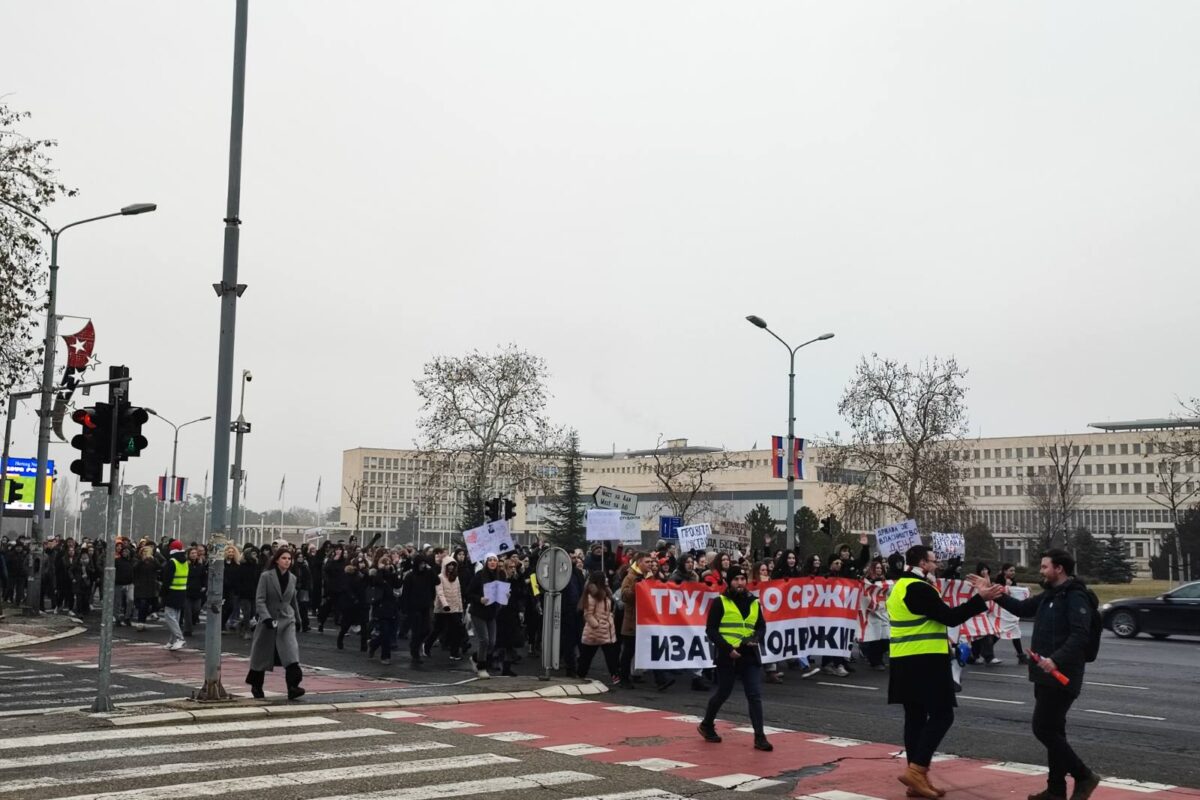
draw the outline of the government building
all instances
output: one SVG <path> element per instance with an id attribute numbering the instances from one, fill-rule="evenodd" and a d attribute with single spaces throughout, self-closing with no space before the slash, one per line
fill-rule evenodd
<path id="1" fill-rule="evenodd" d="M 1058 462 L 1078 462 L 1073 482 L 1077 499 L 1068 527 L 1085 527 L 1100 540 L 1116 532 L 1141 574 L 1148 571 L 1148 559 L 1160 551 L 1163 534 L 1173 528 L 1167 490 L 1169 481 L 1180 511 L 1200 501 L 1200 462 L 1174 459 L 1174 471 L 1169 479 L 1160 473 L 1165 456 L 1155 448 L 1164 437 L 1200 435 L 1200 419 L 1162 419 L 1092 424 L 1086 433 L 969 439 L 958 442 L 953 452 L 969 520 L 989 526 L 1004 560 L 1027 564 L 1034 557 L 1040 513 L 1027 488 L 1054 470 L 1051 452 L 1056 449 Z M 656 538 L 659 516 L 672 514 L 654 460 L 710 459 L 720 466 L 705 476 L 709 489 L 701 493 L 689 521 L 742 521 L 755 506 L 765 504 L 782 528 L 786 515 L 786 480 L 773 477 L 771 450 L 757 448 L 735 451 L 690 444 L 686 439 L 674 439 L 652 450 L 583 454 L 581 491 L 588 496 L 602 485 L 635 495 L 645 541 Z M 362 540 L 382 533 L 391 544 L 413 541 L 449 543 L 461 529 L 465 465 L 434 478 L 419 451 L 357 448 L 343 452 L 341 522 L 348 527 L 359 527 Z M 529 456 L 530 471 L 538 479 L 519 488 L 502 480 L 491 485 L 489 496 L 503 495 L 517 500 L 513 529 L 529 539 L 545 533 L 546 509 L 559 489 L 563 464 L 554 458 Z M 830 506 L 829 489 L 841 476 L 823 467 L 820 448 L 810 447 L 804 455 L 804 479 L 796 481 L 796 506 L 808 505 L 819 517 L 840 511 Z M 880 518 L 873 523 L 881 526 L 898 520 Z M 358 507 L 347 498 L 355 490 Z"/>

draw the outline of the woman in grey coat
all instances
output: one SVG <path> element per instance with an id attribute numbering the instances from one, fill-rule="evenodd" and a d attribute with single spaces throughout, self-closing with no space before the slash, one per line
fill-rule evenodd
<path id="1" fill-rule="evenodd" d="M 283 546 L 274 555 L 268 568 L 259 576 L 255 601 L 258 623 L 255 629 L 250 654 L 250 668 L 246 678 L 255 698 L 264 698 L 263 683 L 266 671 L 272 671 L 275 665 L 284 665 L 288 700 L 295 700 L 306 692 L 300 685 L 302 678 L 296 632 L 296 623 L 299 613 L 297 598 L 297 580 L 289 572 L 292 562 L 292 552 Z"/>

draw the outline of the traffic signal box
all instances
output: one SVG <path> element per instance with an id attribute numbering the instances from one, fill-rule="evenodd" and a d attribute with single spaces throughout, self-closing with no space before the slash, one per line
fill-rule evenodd
<path id="1" fill-rule="evenodd" d="M 104 482 L 104 467 L 109 461 L 109 449 L 111 445 L 112 406 L 106 403 L 98 403 L 94 406 L 76 410 L 72 416 L 72 420 L 81 426 L 81 431 L 72 438 L 71 446 L 80 451 L 80 455 L 70 466 L 71 472 L 79 476 L 80 480 L 96 485 Z"/>

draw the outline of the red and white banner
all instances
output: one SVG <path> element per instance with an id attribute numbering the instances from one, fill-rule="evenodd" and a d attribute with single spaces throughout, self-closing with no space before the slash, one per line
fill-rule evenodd
<path id="1" fill-rule="evenodd" d="M 771 581 L 751 585 L 750 590 L 759 597 L 761 612 L 766 624 L 766 637 L 759 647 L 763 662 L 767 663 L 806 656 L 848 656 L 859 631 L 859 611 L 864 585 L 859 581 L 841 578 L 803 578 Z M 673 584 L 643 580 L 636 586 L 636 611 L 637 621 L 635 666 L 640 669 L 693 669 L 711 667 L 714 662 L 713 647 L 706 637 L 705 628 L 710 605 L 718 600 L 720 593 L 702 583 Z"/>
<path id="2" fill-rule="evenodd" d="M 1021 634 L 1018 618 L 1007 611 L 996 606 L 997 620 L 997 636 L 1002 639 L 1021 639 Z M 1030 589 L 1026 587 L 1010 586 L 1007 590 L 1008 595 L 1017 600 L 1026 600 L 1030 595 Z M 988 604 L 992 607 L 996 604 Z"/>
<path id="3" fill-rule="evenodd" d="M 889 626 L 886 605 L 887 597 L 894 581 L 885 581 L 878 583 L 865 583 L 863 589 L 862 615 L 860 620 L 859 639 L 863 641 L 887 639 Z M 950 641 L 969 640 L 992 634 L 1006 639 L 1021 638 L 1017 620 L 993 602 L 989 602 L 987 611 L 968 620 L 955 631 L 948 631 Z M 967 601 L 976 592 L 969 584 L 962 580 L 949 581 L 937 579 L 936 586 L 944 601 L 951 607 L 956 607 Z M 1019 600 L 1029 596 L 1029 590 L 1024 587 L 1009 587 L 1008 593 Z"/>

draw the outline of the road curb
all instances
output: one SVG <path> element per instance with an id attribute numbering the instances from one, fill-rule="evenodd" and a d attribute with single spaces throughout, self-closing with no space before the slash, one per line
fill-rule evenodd
<path id="1" fill-rule="evenodd" d="M 558 698 L 598 695 L 610 691 L 606 685 L 593 679 L 585 684 L 560 684 L 534 690 L 400 698 L 336 703 L 290 703 L 275 705 L 234 705 L 222 707 L 189 709 L 142 715 L 102 714 L 92 715 L 116 726 L 144 726 L 246 719 L 255 717 L 294 716 L 328 713 L 369 708 L 395 708 L 434 705 L 445 705 L 512 700 Z"/>
<path id="2" fill-rule="evenodd" d="M 67 631 L 52 635 L 40 637 L 30 636 L 26 634 L 13 633 L 6 636 L 0 636 L 0 652 L 7 650 L 37 645 L 53 641 L 72 637 L 87 632 L 87 628 L 83 626 L 76 626 Z"/>

